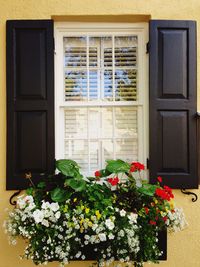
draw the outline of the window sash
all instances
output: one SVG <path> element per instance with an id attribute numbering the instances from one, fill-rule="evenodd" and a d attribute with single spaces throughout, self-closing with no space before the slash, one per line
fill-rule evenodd
<path id="1" fill-rule="evenodd" d="M 121 29 L 116 24 L 111 28 L 105 28 L 102 32 L 102 28 L 101 31 L 98 24 L 96 29 L 92 29 L 84 28 L 82 32 L 80 32 L 80 27 L 79 29 L 74 27 L 70 28 L 70 25 L 64 26 L 59 23 L 59 25 L 55 27 L 56 47 L 56 89 L 56 125 L 58 125 L 56 142 L 56 158 L 64 157 L 63 141 L 64 139 L 64 127 L 62 122 L 64 121 L 64 112 L 65 108 L 74 107 L 93 107 L 98 105 L 103 107 L 122 106 L 126 105 L 129 106 L 137 106 L 138 110 L 138 129 L 139 133 L 138 144 L 138 160 L 145 163 L 148 156 L 148 148 L 147 144 L 148 130 L 148 126 L 147 113 L 148 107 L 147 98 L 148 100 L 147 91 L 147 84 L 148 80 L 147 69 L 145 66 L 141 71 L 138 72 L 138 88 L 144 88 L 144 91 L 138 89 L 138 97 L 137 101 L 102 101 L 99 99 L 91 101 L 87 101 L 83 102 L 79 101 L 63 101 L 62 88 L 62 77 L 63 69 L 62 71 L 63 62 L 62 53 L 59 52 L 62 51 L 62 41 L 64 36 L 68 37 L 82 36 L 87 33 L 90 37 L 109 36 L 112 30 L 114 36 L 138 35 L 138 45 L 141 48 L 138 55 L 139 59 L 139 65 L 133 69 L 141 69 L 141 65 L 147 64 L 147 57 L 145 53 L 146 40 L 147 36 L 144 34 L 147 30 L 147 27 L 143 25 L 138 25 L 134 24 L 128 25 L 128 27 Z M 114 28 L 117 26 L 118 29 Z"/>

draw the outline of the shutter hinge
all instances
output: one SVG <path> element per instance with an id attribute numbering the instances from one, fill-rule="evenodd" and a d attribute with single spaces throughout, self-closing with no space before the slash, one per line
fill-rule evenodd
<path id="1" fill-rule="evenodd" d="M 56 54 L 55 45 L 55 38 L 53 38 L 53 46 L 54 54 Z"/>
<path id="2" fill-rule="evenodd" d="M 150 43 L 148 41 L 146 44 L 146 54 L 149 54 L 150 48 Z"/>
<path id="3" fill-rule="evenodd" d="M 147 158 L 146 161 L 146 169 L 149 169 L 149 158 Z"/>

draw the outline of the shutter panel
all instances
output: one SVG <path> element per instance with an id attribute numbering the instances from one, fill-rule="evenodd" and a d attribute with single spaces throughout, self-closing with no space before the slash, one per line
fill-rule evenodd
<path id="1" fill-rule="evenodd" d="M 27 173 L 31 172 L 33 182 L 38 182 L 42 175 L 52 173 L 54 169 L 54 56 L 53 33 L 53 21 L 49 20 L 16 20 L 14 21 L 7 21 L 7 43 L 6 47 L 7 51 L 7 189 L 23 189 L 27 187 L 29 182 L 25 177 Z"/>
<path id="2" fill-rule="evenodd" d="M 172 21 L 152 20 L 150 23 L 150 172 L 151 182 L 156 182 L 156 176 L 163 176 L 163 183 L 175 188 L 198 188 L 197 163 L 197 142 L 196 109 L 197 94 L 196 93 L 196 23 L 193 21 Z"/>

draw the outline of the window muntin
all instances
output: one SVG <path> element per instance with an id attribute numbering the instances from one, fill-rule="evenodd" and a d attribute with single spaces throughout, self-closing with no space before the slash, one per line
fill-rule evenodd
<path id="1" fill-rule="evenodd" d="M 144 43 L 144 29 L 125 31 L 124 29 L 120 31 L 107 29 L 102 32 L 98 29 L 97 31 L 85 29 L 80 35 L 79 29 L 64 30 L 59 28 L 56 40 L 58 51 L 56 48 L 56 62 L 58 62 L 56 80 L 60 78 L 57 86 L 56 117 L 56 124 L 60 126 L 57 135 L 59 139 L 56 146 L 56 158 L 71 158 L 77 161 L 81 166 L 86 174 L 92 174 L 95 169 L 102 168 L 106 159 L 115 158 L 121 158 L 128 161 L 137 160 L 144 162 L 147 156 L 146 135 L 146 126 L 144 125 L 147 107 L 144 104 L 146 100 L 146 87 L 144 74 L 146 69 L 143 65 L 145 61 L 143 58 L 144 47 L 140 45 Z M 59 82 L 62 78 L 63 83 Z"/>

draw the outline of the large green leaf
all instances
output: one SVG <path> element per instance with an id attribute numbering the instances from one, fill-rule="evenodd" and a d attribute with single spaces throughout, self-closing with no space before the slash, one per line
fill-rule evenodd
<path id="1" fill-rule="evenodd" d="M 123 161 L 123 160 L 118 159 L 116 160 L 107 160 L 107 164 L 106 169 L 107 170 L 112 173 L 118 173 L 125 172 L 129 172 L 130 168 L 130 164 L 127 164 L 129 163 Z"/>
<path id="2" fill-rule="evenodd" d="M 72 178 L 70 179 L 66 179 L 65 184 L 69 186 L 76 191 L 81 191 L 85 190 L 86 186 L 86 183 L 83 179 L 79 178 Z"/>
<path id="3" fill-rule="evenodd" d="M 154 196 L 156 188 L 158 187 L 157 185 L 147 184 L 143 184 L 143 186 L 139 188 L 138 189 L 139 192 L 146 195 L 150 196 Z"/>
<path id="4" fill-rule="evenodd" d="M 62 202 L 66 201 L 69 197 L 70 199 L 70 195 L 71 193 L 66 191 L 66 190 L 56 187 L 58 188 L 56 188 L 52 191 L 51 192 L 51 199 L 56 202 Z"/>
<path id="5" fill-rule="evenodd" d="M 60 159 L 62 160 L 57 160 L 56 163 L 56 168 L 63 174 L 68 177 L 80 177 L 78 178 L 82 177 L 82 176 L 79 171 L 79 167 L 77 163 L 75 161 L 67 159 Z"/>

